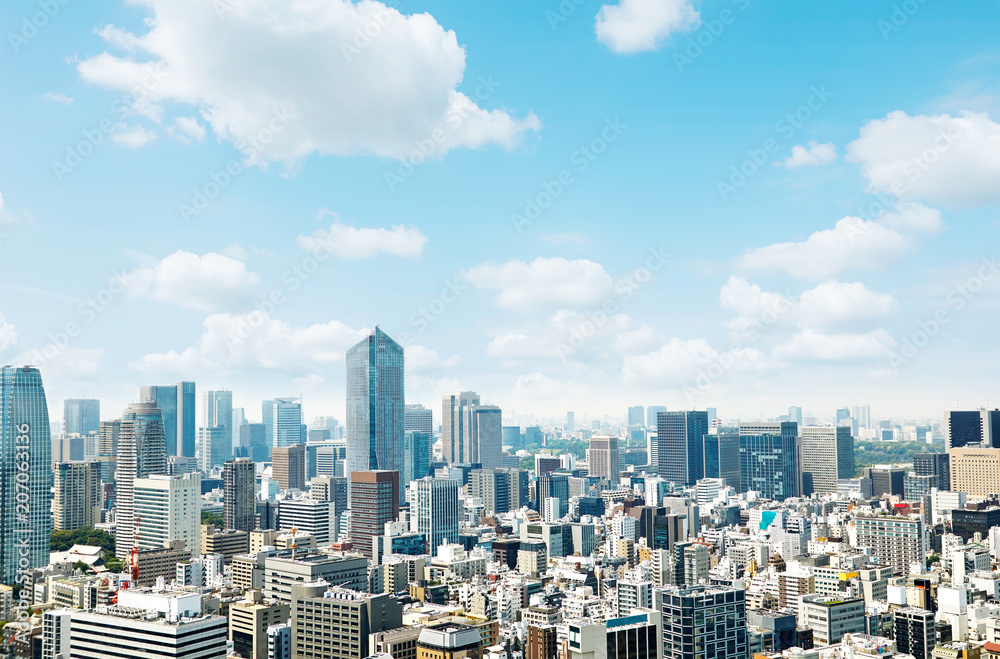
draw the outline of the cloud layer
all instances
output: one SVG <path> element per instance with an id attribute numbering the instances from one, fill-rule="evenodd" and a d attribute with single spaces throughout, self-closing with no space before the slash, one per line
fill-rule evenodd
<path id="1" fill-rule="evenodd" d="M 656 50 L 664 39 L 674 32 L 696 29 L 700 23 L 700 16 L 689 0 L 621 0 L 617 5 L 606 4 L 601 6 L 595 20 L 595 31 L 598 40 L 614 52 L 628 54 Z"/>

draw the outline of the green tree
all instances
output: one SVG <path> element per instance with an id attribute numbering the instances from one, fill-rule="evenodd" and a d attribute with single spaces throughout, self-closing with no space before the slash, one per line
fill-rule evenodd
<path id="1" fill-rule="evenodd" d="M 115 552 L 115 537 L 106 531 L 90 528 L 82 528 L 70 531 L 54 531 L 50 537 L 50 551 L 67 551 L 74 545 L 98 546 L 105 552 Z"/>
<path id="2" fill-rule="evenodd" d="M 208 511 L 201 511 L 201 524 L 210 524 L 220 528 L 222 528 L 224 524 L 223 516 L 219 514 Z"/>
<path id="3" fill-rule="evenodd" d="M 90 566 L 82 560 L 78 560 L 73 567 L 74 571 L 78 569 L 86 573 L 90 571 Z"/>

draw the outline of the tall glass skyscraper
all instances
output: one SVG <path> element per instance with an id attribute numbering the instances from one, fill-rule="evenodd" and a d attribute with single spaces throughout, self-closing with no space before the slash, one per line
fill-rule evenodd
<path id="1" fill-rule="evenodd" d="M 708 411 L 667 411 L 658 413 L 656 422 L 657 464 L 659 476 L 669 481 L 687 486 L 693 485 L 700 479 L 705 477 L 704 438 L 708 431 Z"/>
<path id="2" fill-rule="evenodd" d="M 404 471 L 403 448 L 405 411 L 404 396 L 404 352 L 402 347 L 376 326 L 373 332 L 347 351 L 346 359 L 347 449 L 346 475 L 358 471 L 381 470 Z M 400 488 L 401 496 L 405 488 Z"/>
<path id="3" fill-rule="evenodd" d="M 195 381 L 181 381 L 173 384 L 177 389 L 177 455 L 188 457 L 196 457 L 196 418 L 195 414 L 196 388 Z"/>
<path id="4" fill-rule="evenodd" d="M 761 497 L 777 501 L 792 497 L 798 496 L 799 463 L 797 449 L 798 425 L 792 422 L 753 422 L 739 424 L 739 442 L 741 491 L 754 491 L 759 493 Z"/>
<path id="5" fill-rule="evenodd" d="M 63 417 L 65 434 L 74 434 L 85 435 L 91 433 L 98 433 L 100 428 L 100 401 L 96 399 L 65 399 L 64 404 L 64 413 Z"/>
<path id="6" fill-rule="evenodd" d="M 134 525 L 134 488 L 135 480 L 154 474 L 167 474 L 167 453 L 163 417 L 160 409 L 151 402 L 128 405 L 122 416 L 117 459 L 116 553 L 120 559 L 126 557 L 133 543 Z"/>
<path id="7" fill-rule="evenodd" d="M 18 576 L 21 572 L 48 564 L 50 537 L 53 527 L 51 513 L 53 474 L 51 467 L 52 446 L 47 405 L 39 369 L 29 366 L 19 367 L 5 366 L 0 369 L 0 584 L 20 583 Z"/>
<path id="8" fill-rule="evenodd" d="M 303 430 L 300 398 L 285 397 L 262 401 L 262 421 L 265 427 L 266 443 L 269 449 L 284 447 L 306 443 L 306 434 Z"/>

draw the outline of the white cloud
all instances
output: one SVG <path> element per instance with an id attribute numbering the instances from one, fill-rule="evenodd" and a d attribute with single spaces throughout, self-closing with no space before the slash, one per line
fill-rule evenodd
<path id="1" fill-rule="evenodd" d="M 538 130 L 541 122 L 532 114 L 520 119 L 506 110 L 485 110 L 460 91 L 467 55 L 454 32 L 443 28 L 429 13 L 406 15 L 375 0 L 310 2 L 286 2 L 282 0 L 244 0 L 240 2 L 206 2 L 202 0 L 146 0 L 148 32 L 133 35 L 111 25 L 99 31 L 111 46 L 129 54 L 118 56 L 106 52 L 80 60 L 77 71 L 85 81 L 114 90 L 144 89 L 143 100 L 134 110 L 156 120 L 169 102 L 197 108 L 216 135 L 240 148 L 251 163 L 297 163 L 312 153 L 346 156 L 368 153 L 402 159 L 416 150 L 421 139 L 435 142 L 433 157 L 457 147 L 477 148 L 492 143 L 512 148 L 526 131 Z M 487 80 L 476 98 L 493 94 L 497 85 Z"/>
<path id="2" fill-rule="evenodd" d="M 440 358 L 437 352 L 424 346 L 416 344 L 405 346 L 405 366 L 407 374 L 416 373 L 421 373 L 443 369 L 448 369 L 456 366 L 461 362 L 460 358 L 456 355 L 446 358 Z"/>
<path id="3" fill-rule="evenodd" d="M 833 228 L 814 232 L 803 241 L 778 243 L 749 250 L 737 260 L 738 267 L 747 270 L 786 272 L 796 278 L 814 281 L 821 281 L 848 271 L 857 270 L 880 270 L 915 250 L 914 234 L 936 231 L 943 227 L 938 211 L 919 204 L 900 204 L 897 208 L 884 214 L 873 221 L 849 216 L 838 220 Z"/>
<path id="4" fill-rule="evenodd" d="M 622 370 L 624 384 L 651 387 L 677 386 L 688 387 L 707 385 L 720 378 L 722 373 L 732 370 L 743 373 L 748 371 L 759 372 L 766 370 L 766 359 L 762 352 L 755 348 L 736 348 L 722 355 L 705 340 L 700 338 L 687 340 L 673 338 L 648 354 L 626 356 Z"/>
<path id="5" fill-rule="evenodd" d="M 585 308 L 597 306 L 611 297 L 613 289 L 613 282 L 611 277 L 600 264 L 585 259 L 569 260 L 561 257 L 549 258 L 539 257 L 529 263 L 514 259 L 503 264 L 485 263 L 462 272 L 461 277 L 480 289 L 501 291 L 494 301 L 498 306 L 520 312 L 528 312 L 546 309 Z"/>
<path id="6" fill-rule="evenodd" d="M 633 320 L 629 315 L 622 313 L 587 312 L 568 310 L 559 310 L 543 322 L 535 323 L 513 330 L 500 331 L 487 345 L 487 355 L 510 361 L 548 359 L 571 360 L 591 363 L 605 359 L 612 353 L 625 354 L 648 350 L 661 339 L 652 329 Z"/>
<path id="7" fill-rule="evenodd" d="M 595 19 L 595 30 L 598 41 L 603 42 L 612 52 L 627 54 L 656 50 L 667 37 L 674 32 L 689 31 L 698 27 L 700 20 L 699 12 L 694 9 L 690 0 L 620 0 L 618 5 L 603 4 Z"/>
<path id="8" fill-rule="evenodd" d="M 18 344 L 17 334 L 14 325 L 6 320 L 3 314 L 0 314 L 0 353 Z"/>
<path id="9" fill-rule="evenodd" d="M 182 117 L 176 118 L 173 124 L 167 130 L 168 134 L 172 137 L 186 144 L 192 141 L 202 141 L 206 136 L 206 130 L 204 126 L 200 124 L 195 117 Z"/>
<path id="10" fill-rule="evenodd" d="M 256 310 L 242 314 L 221 313 L 208 316 L 203 323 L 205 330 L 195 346 L 183 350 L 149 354 L 134 362 L 129 366 L 144 373 L 170 375 L 198 372 L 218 375 L 240 371 L 259 369 L 284 372 L 298 377 L 313 373 L 326 374 L 331 366 L 343 362 L 346 350 L 368 334 L 367 329 L 352 329 L 338 321 L 298 328 Z"/>
<path id="11" fill-rule="evenodd" d="M 791 169 L 806 166 L 814 166 L 830 164 L 836 161 L 836 151 L 833 143 L 827 143 L 821 144 L 814 140 L 810 140 L 806 146 L 796 145 L 792 147 L 791 155 L 782 162 L 774 164 Z"/>
<path id="12" fill-rule="evenodd" d="M 886 316 L 896 307 L 896 301 L 893 295 L 871 291 L 862 283 L 826 282 L 803 292 L 799 300 L 799 314 L 803 326 L 821 329 L 843 329 L 871 322 Z"/>
<path id="13" fill-rule="evenodd" d="M 53 102 L 64 104 L 68 105 L 74 102 L 73 98 L 61 93 L 56 93 L 50 92 L 43 95 L 43 99 Z"/>
<path id="14" fill-rule="evenodd" d="M 156 134 L 142 126 L 129 126 L 123 123 L 118 123 L 110 136 L 112 141 L 117 144 L 131 148 L 141 148 L 156 139 Z"/>
<path id="15" fill-rule="evenodd" d="M 351 259 L 361 259 L 370 258 L 384 253 L 406 258 L 418 258 L 429 239 L 414 226 L 395 225 L 391 229 L 379 228 L 359 228 L 343 224 L 339 220 L 334 222 L 328 230 L 319 229 L 309 236 L 302 235 L 298 237 L 298 243 L 301 249 L 314 253 L 325 252 L 338 258 Z"/>
<path id="16" fill-rule="evenodd" d="M 902 111 L 893 111 L 884 118 L 871 121 L 861 128 L 860 137 L 847 146 L 847 158 L 861 166 L 863 175 L 868 179 L 867 189 L 874 193 L 889 193 L 904 201 L 923 199 L 936 203 L 966 206 L 1000 202 L 1000 126 L 985 113 L 961 112 L 957 117 L 946 114 L 911 116 Z"/>
<path id="17" fill-rule="evenodd" d="M 802 363 L 815 362 L 836 362 L 845 363 L 870 361 L 885 358 L 888 353 L 895 349 L 896 343 L 884 329 L 879 329 L 863 334 L 830 334 L 809 330 L 794 335 L 786 342 L 775 347 L 771 354 L 775 359 Z"/>
<path id="18" fill-rule="evenodd" d="M 248 270 L 244 262 L 218 253 L 208 253 L 203 256 L 180 250 L 151 266 L 142 266 L 126 273 L 125 277 L 128 282 L 127 293 L 133 297 L 148 297 L 153 299 L 207 312 L 216 311 L 248 303 L 260 279 L 257 274 Z"/>

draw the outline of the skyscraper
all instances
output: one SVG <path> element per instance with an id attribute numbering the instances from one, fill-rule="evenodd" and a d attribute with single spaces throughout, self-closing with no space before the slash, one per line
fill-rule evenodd
<path id="1" fill-rule="evenodd" d="M 568 476 L 562 475 L 554 475 L 550 473 L 545 473 L 538 476 L 537 489 L 537 499 L 539 509 L 541 512 L 544 501 L 549 498 L 554 498 L 558 499 L 560 503 L 559 510 L 559 519 L 568 514 L 569 492 L 569 485 Z"/>
<path id="2" fill-rule="evenodd" d="M 272 452 L 272 475 L 278 482 L 281 489 L 294 489 L 305 490 L 306 458 L 306 447 L 302 445 L 293 445 L 291 446 L 275 447 Z"/>
<path id="3" fill-rule="evenodd" d="M 101 422 L 99 430 L 99 456 L 112 457 L 117 456 L 121 424 L 121 419 L 115 419 Z"/>
<path id="4" fill-rule="evenodd" d="M 590 441 L 589 449 L 587 455 L 589 476 L 605 479 L 611 482 L 613 486 L 617 486 L 620 479 L 620 457 L 617 437 L 603 436 L 592 436 Z"/>
<path id="5" fill-rule="evenodd" d="M 980 409 L 972 411 L 951 411 L 948 416 L 947 423 L 946 448 L 1000 448 L 1000 411 Z"/>
<path id="6" fill-rule="evenodd" d="M 55 480 L 53 510 L 54 514 L 54 530 L 65 531 L 94 527 L 101 522 L 101 484 L 99 463 L 94 461 L 60 462 L 55 466 Z"/>
<path id="7" fill-rule="evenodd" d="M 411 512 L 412 518 L 411 529 L 424 536 L 428 553 L 434 555 L 438 546 L 444 543 L 457 543 L 459 538 L 459 523 L 462 512 L 458 499 L 459 482 L 452 480 L 435 479 L 426 477 L 415 482 L 415 510 Z"/>
<path id="8" fill-rule="evenodd" d="M 142 386 L 140 392 L 140 401 L 151 403 L 160 410 L 162 427 L 165 440 L 165 450 L 167 456 L 182 455 L 178 450 L 178 431 L 179 427 L 177 413 L 179 393 L 176 385 L 155 385 L 153 386 Z"/>
<path id="9" fill-rule="evenodd" d="M 425 407 L 421 404 L 406 404 L 404 410 L 404 429 L 406 432 L 413 431 L 428 433 L 433 438 L 433 414 L 432 410 Z"/>
<path id="10" fill-rule="evenodd" d="M 804 474 L 811 474 L 813 491 L 820 494 L 835 494 L 838 490 L 838 479 L 854 478 L 854 457 L 853 440 L 850 427 L 844 426 L 806 426 L 801 428 L 802 446 L 802 470 Z"/>
<path id="11" fill-rule="evenodd" d="M 696 586 L 689 588 L 678 589 L 672 588 L 662 593 L 662 659 L 690 659 L 708 657 L 715 659 L 745 659 L 748 655 L 748 636 L 746 622 L 745 591 L 730 588 Z"/>
<path id="12" fill-rule="evenodd" d="M 799 466 L 797 454 L 797 424 L 789 422 L 754 422 L 739 424 L 740 440 L 741 488 L 744 491 L 758 491 L 762 497 L 778 501 L 798 495 Z"/>
<path id="13" fill-rule="evenodd" d="M 168 541 L 183 540 L 186 549 L 196 556 L 201 553 L 201 476 L 197 472 L 180 475 L 153 474 L 134 480 L 134 517 L 141 520 L 138 530 L 138 544 L 141 549 L 160 549 Z M 135 529 L 131 526 L 126 550 L 131 547 Z"/>
<path id="14" fill-rule="evenodd" d="M 117 460 L 116 515 L 116 553 L 119 558 L 125 558 L 131 548 L 135 522 L 134 503 L 134 480 L 154 474 L 165 474 L 167 470 L 166 444 L 163 418 L 160 410 L 152 401 L 129 405 L 123 413 L 119 438 L 119 451 Z"/>
<path id="15" fill-rule="evenodd" d="M 657 413 L 657 446 L 658 474 L 666 480 L 687 486 L 694 485 L 696 481 L 704 477 L 704 437 L 708 430 L 708 419 L 706 411 L 682 411 L 668 412 Z"/>
<path id="16" fill-rule="evenodd" d="M 83 435 L 99 432 L 100 424 L 100 401 L 96 399 L 65 399 L 64 404 L 64 430 L 66 434 L 76 434 Z"/>
<path id="17" fill-rule="evenodd" d="M 870 414 L 870 406 L 866 404 L 858 404 L 853 406 L 851 417 L 857 420 L 858 428 L 863 429 L 868 429 L 871 427 Z"/>
<path id="18" fill-rule="evenodd" d="M 721 427 L 712 430 L 704 436 L 704 478 L 723 478 L 728 486 L 735 488 L 737 492 L 742 491 L 740 485 L 739 432 L 737 428 L 730 428 Z"/>
<path id="19" fill-rule="evenodd" d="M 267 447 L 272 448 L 289 446 L 297 444 L 305 444 L 306 439 L 302 432 L 302 419 L 300 399 L 292 397 L 286 397 L 262 401 L 262 418 L 266 434 L 265 439 Z"/>
<path id="20" fill-rule="evenodd" d="M 176 455 L 192 458 L 196 456 L 196 386 L 194 381 L 181 381 L 173 383 L 177 390 L 176 426 L 177 448 Z"/>
<path id="21" fill-rule="evenodd" d="M 351 515 L 350 527 L 350 536 L 356 547 L 368 558 L 372 557 L 372 537 L 383 534 L 386 522 L 396 521 L 399 513 L 400 487 L 398 472 L 385 470 L 352 471 L 350 478 L 350 491 L 349 495 Z"/>
<path id="22" fill-rule="evenodd" d="M 429 462 L 431 435 L 425 432 L 407 430 L 404 436 L 404 468 L 401 477 L 401 483 L 403 487 L 413 481 L 421 479 L 429 474 Z"/>
<path id="23" fill-rule="evenodd" d="M 205 391 L 202 398 L 202 412 L 198 428 L 212 428 L 217 427 L 224 428 L 229 437 L 229 444 L 232 448 L 233 407 L 232 402 L 232 392 L 227 390 Z"/>
<path id="24" fill-rule="evenodd" d="M 634 425 L 641 426 L 645 424 L 645 410 L 643 406 L 639 405 L 640 406 L 632 406 L 627 409 L 627 425 Z"/>
<path id="25" fill-rule="evenodd" d="M 489 405 L 479 405 L 472 410 L 471 442 L 472 446 L 471 462 L 480 463 L 483 468 L 502 468 L 502 415 L 500 407 Z"/>
<path id="26" fill-rule="evenodd" d="M 18 577 L 21 572 L 48 564 L 49 546 L 52 524 L 50 511 L 52 496 L 51 437 L 46 399 L 40 373 L 37 368 L 4 366 L 0 371 L 0 584 L 21 583 Z"/>
<path id="27" fill-rule="evenodd" d="M 220 466 L 228 459 L 232 457 L 231 434 L 227 428 L 220 426 L 214 427 L 198 427 L 198 463 L 201 470 L 208 472 L 214 467 Z"/>
<path id="28" fill-rule="evenodd" d="M 402 347 L 376 326 L 373 332 L 347 351 L 346 361 L 347 445 L 346 469 L 349 473 L 372 470 L 386 470 L 398 472 L 403 471 L 403 447 L 405 399 L 404 394 L 404 352 Z M 397 497 L 401 494 L 397 486 Z"/>
<path id="29" fill-rule="evenodd" d="M 799 406 L 790 406 L 788 411 L 789 421 L 798 424 L 800 427 L 803 423 L 802 408 Z"/>
<path id="30" fill-rule="evenodd" d="M 934 476 L 936 479 L 933 486 L 943 491 L 951 489 L 950 474 L 949 457 L 947 453 L 915 453 L 913 456 L 913 471 L 916 476 Z"/>
<path id="31" fill-rule="evenodd" d="M 225 462 L 223 471 L 224 491 L 223 510 L 224 530 L 235 529 L 250 532 L 256 528 L 255 521 L 256 478 L 255 465 L 249 458 L 241 458 Z"/>
<path id="32" fill-rule="evenodd" d="M 652 428 L 656 428 L 658 423 L 658 414 L 662 412 L 666 412 L 667 408 L 664 406 L 648 406 L 646 409 L 646 425 Z"/>
<path id="33" fill-rule="evenodd" d="M 566 415 L 565 430 L 568 433 L 572 433 L 576 431 L 575 413 L 572 411 L 568 411 Z"/>
<path id="34" fill-rule="evenodd" d="M 473 462 L 472 458 L 471 415 L 469 411 L 480 404 L 480 397 L 476 392 L 466 391 L 443 395 L 442 410 L 442 446 L 443 458 L 448 464 L 467 463 Z"/>

